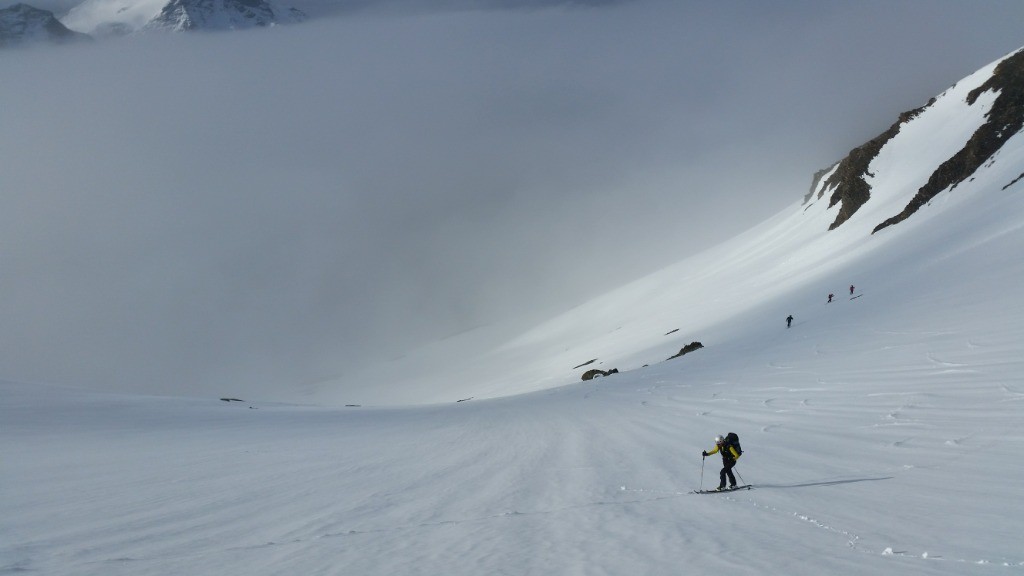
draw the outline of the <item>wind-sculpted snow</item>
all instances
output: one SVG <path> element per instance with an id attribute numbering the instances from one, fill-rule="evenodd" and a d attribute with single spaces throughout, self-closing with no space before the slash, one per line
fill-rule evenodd
<path id="1" fill-rule="evenodd" d="M 1022 366 L 1020 313 L 990 316 L 986 301 L 948 309 L 950 291 L 925 291 L 887 320 L 869 312 L 884 307 L 874 295 L 805 318 L 769 346 L 751 348 L 742 363 L 710 348 L 687 364 L 666 363 L 643 370 L 519 397 L 414 408 L 327 408 L 107 395 L 8 383 L 0 387 L 5 482 L 0 487 L 0 571 L 45 574 L 342 574 L 623 573 L 868 574 L 991 574 L 1024 569 L 1018 538 L 1024 503 L 1024 441 L 1017 430 L 1024 387 L 1016 385 Z M 745 449 L 736 470 L 755 490 L 712 496 L 687 495 L 688 490 L 715 484 L 721 460 L 700 458 L 716 433 L 739 432 Z"/>

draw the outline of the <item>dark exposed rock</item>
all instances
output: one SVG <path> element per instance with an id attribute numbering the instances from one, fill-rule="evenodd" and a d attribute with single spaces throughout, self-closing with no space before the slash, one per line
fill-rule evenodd
<path id="1" fill-rule="evenodd" d="M 986 116 L 986 122 L 978 128 L 961 150 L 940 165 L 900 213 L 877 225 L 872 233 L 905 220 L 942 191 L 955 189 L 957 185 L 969 178 L 1001 148 L 1003 144 L 1024 127 L 1024 49 L 1003 60 L 984 84 L 971 91 L 966 102 L 972 106 L 982 94 L 988 91 L 999 92 Z M 882 134 L 849 153 L 822 184 L 821 180 L 830 168 L 814 174 L 811 190 L 804 198 L 805 205 L 812 200 L 816 190 L 819 198 L 830 191 L 829 208 L 840 204 L 839 214 L 828 229 L 833 230 L 848 220 L 870 197 L 870 187 L 864 177 L 869 176 L 868 167 L 883 146 L 899 132 L 901 125 L 916 117 L 935 101 L 934 97 L 925 106 L 901 114 L 898 121 Z"/>
<path id="2" fill-rule="evenodd" d="M 574 367 L 573 368 L 574 370 L 579 368 L 593 363 L 593 362 L 597 361 L 596 357 L 595 359 L 590 360 Z"/>
<path id="3" fill-rule="evenodd" d="M 603 377 L 620 372 L 615 368 L 608 371 L 604 371 L 599 369 L 593 369 L 586 372 L 582 375 L 582 380 L 585 381 L 591 380 L 597 377 Z"/>
<path id="4" fill-rule="evenodd" d="M 814 193 L 818 188 L 818 185 L 821 180 L 834 166 L 834 165 L 818 171 L 813 175 L 810 189 L 803 199 L 803 204 L 807 204 L 811 200 Z M 819 193 L 819 199 L 824 191 L 824 187 Z"/>
<path id="5" fill-rule="evenodd" d="M 1022 179 L 1024 179 L 1024 173 L 1022 173 L 1016 178 L 1012 181 L 1003 187 L 1002 190 L 1005 190 L 1013 185 Z"/>
<path id="6" fill-rule="evenodd" d="M 875 227 L 873 233 L 906 219 L 943 190 L 952 189 L 968 178 L 1000 149 L 1006 141 L 1019 132 L 1024 124 L 1024 49 L 999 63 L 989 80 L 968 94 L 967 103 L 972 106 L 981 94 L 991 90 L 999 93 L 986 116 L 987 121 L 978 128 L 962 149 L 938 167 L 926 183 L 917 193 L 904 210 Z"/>
<path id="7" fill-rule="evenodd" d="M 833 230 L 848 220 L 870 197 L 870 187 L 863 177 L 872 175 L 868 172 L 869 165 L 884 145 L 899 133 L 900 126 L 914 118 L 935 101 L 934 97 L 923 107 L 901 114 L 898 121 L 880 135 L 868 142 L 852 150 L 841 162 L 822 187 L 822 193 L 829 189 L 833 190 L 829 203 L 829 208 L 841 202 L 839 213 L 834 221 L 828 229 Z M 822 171 L 814 175 L 817 181 L 824 175 Z M 805 200 L 810 199 L 810 194 Z"/>
<path id="8" fill-rule="evenodd" d="M 697 341 L 695 341 L 685 346 L 675 355 L 674 355 L 667 359 L 669 360 L 680 357 L 694 351 L 704 347 L 702 343 Z"/>

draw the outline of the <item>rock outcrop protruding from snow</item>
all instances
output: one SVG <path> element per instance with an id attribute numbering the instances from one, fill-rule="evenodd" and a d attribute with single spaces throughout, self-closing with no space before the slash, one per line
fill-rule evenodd
<path id="1" fill-rule="evenodd" d="M 695 341 L 685 346 L 676 354 L 668 358 L 668 360 L 674 359 L 683 356 L 692 352 L 700 349 L 704 347 L 702 343 L 698 341 Z"/>
<path id="2" fill-rule="evenodd" d="M 588 381 L 598 377 L 603 377 L 619 373 L 618 369 L 614 368 L 608 371 L 604 371 L 599 369 L 595 369 L 589 370 L 583 374 L 581 379 L 584 381 Z"/>
<path id="3" fill-rule="evenodd" d="M 147 23 L 146 29 L 155 30 L 185 31 L 204 29 L 240 29 L 272 26 L 277 24 L 299 22 L 305 19 L 305 14 L 296 8 L 286 8 L 280 7 L 266 0 L 171 0 L 163 8 L 158 15 Z"/>
<path id="4" fill-rule="evenodd" d="M 0 48 L 21 45 L 34 42 L 65 43 L 92 39 L 87 35 L 72 31 L 59 22 L 52 12 L 20 3 L 5 9 L 0 9 Z"/>
<path id="5" fill-rule="evenodd" d="M 1024 48 L 1004 58 L 991 69 L 991 73 L 971 89 L 969 84 L 958 90 L 952 89 L 920 108 L 900 114 L 898 121 L 877 137 L 853 150 L 832 168 L 814 174 L 811 191 L 805 198 L 805 204 L 830 193 L 828 208 L 839 205 L 838 213 L 828 230 L 833 230 L 844 224 L 873 197 L 872 183 L 886 174 L 874 174 L 872 166 L 891 142 L 901 136 L 901 132 L 918 118 L 932 114 L 937 102 L 942 99 L 943 110 L 937 113 L 947 119 L 946 125 L 955 117 L 976 118 L 977 122 L 952 149 L 928 167 L 930 171 L 924 173 L 916 192 L 901 211 L 874 226 L 872 233 L 906 220 L 941 192 L 955 188 L 989 163 L 1007 141 L 1024 128 Z M 911 161 L 904 149 L 902 161 Z M 914 188 L 909 188 L 907 196 L 914 192 Z"/>
<path id="6" fill-rule="evenodd" d="M 851 151 L 826 180 L 821 190 L 833 190 L 829 203 L 829 207 L 840 204 L 839 214 L 828 229 L 833 230 L 848 220 L 870 197 L 870 188 L 863 176 L 870 175 L 868 168 L 883 146 L 899 132 L 900 126 L 917 116 L 928 106 L 902 113 L 898 121 L 879 136 Z M 818 172 L 815 177 L 820 179 L 822 172 Z M 928 105 L 934 103 L 933 98 Z"/>
<path id="7" fill-rule="evenodd" d="M 998 152 L 1005 142 L 1020 131 L 1024 124 L 1024 49 L 1000 62 L 989 80 L 968 94 L 967 105 L 974 105 L 980 95 L 988 91 L 998 92 L 998 96 L 986 116 L 987 121 L 977 129 L 962 149 L 936 169 L 928 181 L 916 194 L 903 211 L 879 224 L 873 232 L 903 221 L 943 190 L 952 189 L 968 178 Z"/>

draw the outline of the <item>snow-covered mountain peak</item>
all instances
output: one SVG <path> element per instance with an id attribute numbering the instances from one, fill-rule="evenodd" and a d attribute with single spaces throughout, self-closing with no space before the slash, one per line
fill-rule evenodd
<path id="1" fill-rule="evenodd" d="M 101 36 L 126 34 L 140 29 L 159 14 L 167 0 L 86 0 L 72 9 L 60 20 L 68 27 L 74 30 Z"/>
<path id="2" fill-rule="evenodd" d="M 63 21 L 69 28 L 99 35 L 117 35 L 143 30 L 185 31 L 203 29 L 239 29 L 270 26 L 278 24 L 299 22 L 305 20 L 305 14 L 296 8 L 270 0 L 87 0 L 69 12 Z"/>
<path id="3" fill-rule="evenodd" d="M 183 31 L 201 29 L 238 29 L 273 26 L 279 23 L 288 23 L 299 22 L 305 19 L 305 14 L 295 8 L 286 8 L 266 0 L 171 0 L 161 10 L 159 14 L 146 25 L 146 29 L 159 29 L 175 31 Z"/>
<path id="4" fill-rule="evenodd" d="M 88 39 L 88 36 L 71 31 L 60 22 L 56 18 L 52 12 L 32 7 L 22 3 L 0 10 L 0 48 L 39 41 L 54 42 L 60 43 Z"/>

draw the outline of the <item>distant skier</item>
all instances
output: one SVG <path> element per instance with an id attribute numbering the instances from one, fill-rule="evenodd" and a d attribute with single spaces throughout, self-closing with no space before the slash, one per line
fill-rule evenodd
<path id="1" fill-rule="evenodd" d="M 827 303 L 831 303 L 833 299 L 834 295 L 833 293 L 829 293 L 828 295 L 828 299 Z"/>
<path id="2" fill-rule="evenodd" d="M 850 295 L 852 296 L 854 293 L 855 289 L 854 285 L 851 284 L 849 288 Z"/>
<path id="3" fill-rule="evenodd" d="M 723 467 L 720 473 L 720 484 L 717 489 L 724 490 L 726 485 L 726 476 L 729 480 L 730 488 L 735 488 L 737 484 L 735 477 L 732 470 L 743 451 L 739 447 L 738 436 L 734 433 L 729 433 L 726 437 L 718 436 L 715 437 L 716 446 L 710 451 L 703 451 L 702 454 L 705 458 L 710 455 L 720 452 L 722 456 L 723 463 Z"/>
<path id="4" fill-rule="evenodd" d="M 791 315 L 789 315 L 786 319 L 787 324 L 787 328 L 790 328 L 793 320 L 793 316 Z"/>

